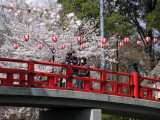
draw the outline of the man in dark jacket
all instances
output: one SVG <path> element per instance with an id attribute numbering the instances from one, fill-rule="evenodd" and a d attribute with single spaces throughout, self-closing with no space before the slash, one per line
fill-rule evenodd
<path id="1" fill-rule="evenodd" d="M 74 50 L 72 51 L 69 53 L 68 53 L 65 61 L 67 65 L 75 65 L 79 66 L 80 63 L 77 57 L 76 56 L 76 52 Z M 73 69 L 73 74 L 76 75 L 78 74 L 78 70 L 77 69 Z"/>
<path id="2" fill-rule="evenodd" d="M 78 72 L 78 76 L 83 77 L 89 77 L 90 75 L 90 71 L 86 70 L 84 70 L 80 69 Z M 87 67 L 89 68 L 89 65 L 87 64 L 87 60 L 84 56 L 83 58 L 82 56 L 80 66 Z M 83 89 L 83 81 L 82 80 L 78 80 L 78 86 L 81 88 L 79 89 Z"/>
<path id="3" fill-rule="evenodd" d="M 67 55 L 65 62 L 67 65 L 74 65 L 79 66 L 80 63 L 77 57 L 76 56 L 76 52 L 74 50 L 69 53 Z M 74 84 L 75 88 L 78 88 L 78 83 L 76 79 L 73 80 L 73 86 Z M 77 69 L 73 69 L 73 76 L 77 76 L 78 74 L 78 70 Z"/>

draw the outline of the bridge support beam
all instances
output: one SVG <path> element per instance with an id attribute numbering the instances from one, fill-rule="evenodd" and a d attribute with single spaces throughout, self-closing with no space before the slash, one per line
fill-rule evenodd
<path id="1" fill-rule="evenodd" d="M 39 118 L 39 120 L 101 120 L 101 109 L 68 109 L 70 110 L 66 109 L 59 109 L 57 110 L 52 110 L 44 111 L 40 111 Z"/>

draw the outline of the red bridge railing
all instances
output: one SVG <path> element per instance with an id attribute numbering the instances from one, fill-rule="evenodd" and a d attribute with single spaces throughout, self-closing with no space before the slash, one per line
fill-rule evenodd
<path id="1" fill-rule="evenodd" d="M 78 66 L 70 66 L 62 64 L 46 62 L 34 61 L 23 60 L 15 59 L 4 58 L 0 58 L 1 63 L 2 62 L 23 63 L 27 64 L 27 68 L 26 70 L 11 68 L 4 67 L 0 66 L 0 74 L 4 74 L 6 76 L 0 77 L 0 86 L 4 86 L 25 87 L 31 87 L 49 89 L 53 89 L 70 90 L 88 92 L 94 93 L 105 94 L 121 96 L 134 98 L 139 99 L 144 99 L 148 100 L 159 101 L 159 100 L 153 98 L 153 91 L 157 91 L 160 92 L 160 89 L 143 86 L 140 85 L 140 80 L 143 79 L 150 81 L 160 82 L 160 80 L 157 79 L 140 76 L 136 73 L 129 74 L 127 73 L 118 72 L 110 71 L 104 71 L 99 69 L 93 68 L 89 68 Z M 53 73 L 38 71 L 35 70 L 35 65 L 40 65 L 65 68 L 66 70 L 66 75 L 62 75 Z M 100 74 L 100 78 L 97 79 L 89 77 L 83 77 L 73 76 L 72 71 L 72 69 L 80 69 L 92 71 L 97 72 Z M 129 78 L 129 82 L 127 83 L 120 82 L 107 80 L 107 76 L 110 74 L 114 74 L 120 76 L 125 76 Z M 73 79 L 82 80 L 83 80 L 83 83 L 84 89 L 77 89 L 73 86 L 72 81 Z M 59 87 L 57 86 L 59 78 L 66 78 L 66 87 Z M 43 76 L 47 77 L 47 81 L 38 81 L 35 76 Z M 93 88 L 93 82 L 95 82 L 99 84 L 99 89 L 95 88 Z M 108 86 L 112 86 L 112 90 L 111 91 L 107 89 Z M 128 93 L 124 93 L 124 88 L 128 89 Z M 14 78 L 15 74 L 19 76 L 18 78 Z"/>

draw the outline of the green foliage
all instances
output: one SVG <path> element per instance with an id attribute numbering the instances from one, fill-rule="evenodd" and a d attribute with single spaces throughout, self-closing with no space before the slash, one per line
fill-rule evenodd
<path id="1" fill-rule="evenodd" d="M 133 28 L 132 26 L 129 22 L 129 21 L 124 18 L 121 14 L 117 13 L 113 13 L 109 18 L 106 14 L 104 18 L 105 24 L 105 31 L 111 31 L 119 33 L 119 35 L 125 37 L 125 36 L 129 36 L 135 32 L 133 32 Z"/>
<path id="2" fill-rule="evenodd" d="M 101 116 L 102 120 L 120 120 L 120 117 L 119 117 L 112 115 L 102 114 L 102 118 Z"/>
<path id="3" fill-rule="evenodd" d="M 58 0 L 58 3 L 61 3 L 63 6 L 63 11 L 64 15 L 61 17 L 65 16 L 65 15 L 73 12 L 76 16 L 78 18 L 82 20 L 83 19 L 87 19 L 94 18 L 99 19 L 100 10 L 98 6 L 99 6 L 99 2 L 94 0 Z M 133 29 L 132 25 L 128 22 L 130 20 L 126 20 L 121 14 L 117 13 L 112 13 L 111 15 L 107 14 L 105 14 L 104 18 L 105 24 L 104 29 L 105 27 L 105 33 L 109 32 L 107 31 L 112 31 L 118 33 L 119 33 L 120 36 L 124 37 L 124 35 L 128 36 L 132 34 L 133 34 Z"/>
<path id="4" fill-rule="evenodd" d="M 75 15 L 78 17 L 76 18 L 83 19 L 83 18 L 88 19 L 93 17 L 97 18 L 99 15 L 99 8 L 97 7 L 98 5 L 98 1 L 95 1 L 91 2 L 93 1 L 83 0 L 58 0 L 58 3 L 61 3 L 63 6 L 63 12 L 66 14 L 68 14 L 72 12 L 76 14 Z"/>
<path id="5" fill-rule="evenodd" d="M 157 0 L 157 4 L 155 10 L 154 9 L 151 13 L 150 12 L 146 18 L 146 22 L 147 20 L 148 22 L 147 30 L 150 30 L 152 27 L 160 31 L 160 0 Z"/>

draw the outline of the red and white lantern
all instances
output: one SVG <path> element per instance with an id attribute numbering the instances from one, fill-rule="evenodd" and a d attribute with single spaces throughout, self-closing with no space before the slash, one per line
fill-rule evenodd
<path id="1" fill-rule="evenodd" d="M 102 38 L 101 41 L 102 44 L 105 44 L 106 42 L 106 38 Z"/>
<path id="2" fill-rule="evenodd" d="M 55 36 L 53 36 L 52 39 L 53 42 L 57 42 L 57 37 Z"/>
<path id="3" fill-rule="evenodd" d="M 153 40 L 154 43 L 157 43 L 158 41 L 157 37 L 156 39 L 155 37 Z"/>
<path id="4" fill-rule="evenodd" d="M 13 44 L 14 49 L 17 49 L 18 48 L 18 44 Z"/>
<path id="5" fill-rule="evenodd" d="M 147 37 L 145 38 L 146 42 L 150 42 L 151 40 L 151 38 L 149 37 Z"/>
<path id="6" fill-rule="evenodd" d="M 38 48 L 41 49 L 43 48 L 43 45 L 42 44 L 38 44 Z"/>
<path id="7" fill-rule="evenodd" d="M 119 45 L 121 47 L 123 47 L 124 43 L 122 42 L 120 42 Z"/>
<path id="8" fill-rule="evenodd" d="M 124 43 L 128 43 L 129 42 L 129 38 L 125 37 L 124 39 Z"/>
<path id="9" fill-rule="evenodd" d="M 104 48 L 105 46 L 106 45 L 101 43 L 101 48 Z"/>
<path id="10" fill-rule="evenodd" d="M 65 45 L 63 43 L 60 47 L 62 48 L 60 49 L 64 49 L 65 47 Z"/>
<path id="11" fill-rule="evenodd" d="M 137 45 L 141 45 L 141 41 L 137 41 Z"/>
<path id="12" fill-rule="evenodd" d="M 85 49 L 85 45 L 83 44 L 81 44 L 81 48 L 84 49 Z"/>
<path id="13" fill-rule="evenodd" d="M 29 35 L 24 35 L 24 40 L 27 42 L 29 39 Z"/>
<path id="14" fill-rule="evenodd" d="M 82 37 L 80 36 L 77 37 L 77 42 L 81 42 L 82 41 Z"/>

